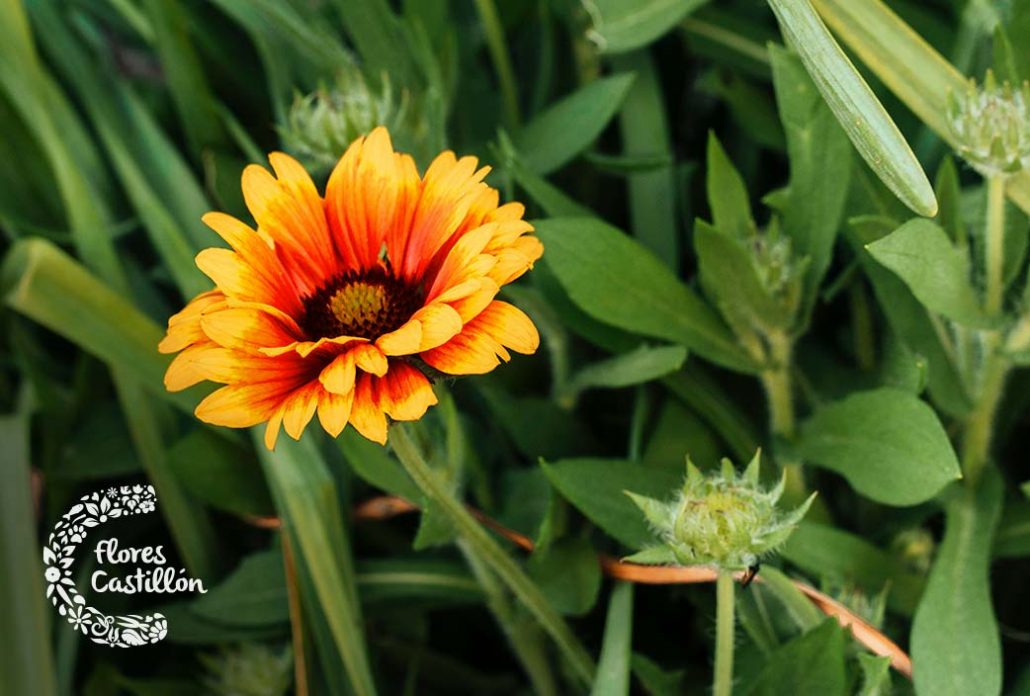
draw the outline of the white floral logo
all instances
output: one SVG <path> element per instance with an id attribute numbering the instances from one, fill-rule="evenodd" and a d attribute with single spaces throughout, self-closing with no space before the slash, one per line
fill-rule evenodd
<path id="1" fill-rule="evenodd" d="M 43 551 L 43 558 L 45 566 L 46 595 L 73 627 L 96 643 L 116 647 L 132 647 L 160 642 L 167 634 L 167 621 L 162 614 L 111 616 L 87 605 L 85 599 L 76 589 L 71 574 L 76 549 L 85 539 L 90 530 L 113 519 L 153 512 L 156 508 L 156 494 L 151 485 L 132 485 L 109 489 L 84 496 L 59 520 Z"/>

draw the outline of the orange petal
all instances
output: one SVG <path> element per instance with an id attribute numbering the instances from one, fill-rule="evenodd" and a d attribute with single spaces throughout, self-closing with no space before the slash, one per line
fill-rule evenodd
<path id="1" fill-rule="evenodd" d="M 277 317 L 260 310 L 251 308 L 235 307 L 206 314 L 201 321 L 202 328 L 207 337 L 222 346 L 256 353 L 259 348 L 281 346 L 296 341 L 298 336 L 293 334 Z"/>
<path id="2" fill-rule="evenodd" d="M 395 153 L 387 130 L 379 126 L 367 136 L 352 143 L 332 172 L 327 185 L 324 210 L 341 258 L 345 260 L 348 268 L 370 268 L 376 263 L 385 242 L 391 258 L 402 255 L 412 212 L 417 199 L 419 184 L 417 170 L 411 157 Z"/>
<path id="3" fill-rule="evenodd" d="M 540 258 L 543 252 L 543 246 L 536 237 L 527 236 L 519 239 L 510 247 L 501 250 L 496 254 L 497 264 L 487 273 L 500 285 L 504 285 L 513 281 L 532 268 L 533 262 Z"/>
<path id="4" fill-rule="evenodd" d="M 160 353 L 173 353 L 181 350 L 192 344 L 207 339 L 201 328 L 201 320 L 205 312 L 225 305 L 225 296 L 221 291 L 214 290 L 199 294 L 179 312 L 168 319 L 168 333 L 157 346 Z"/>
<path id="5" fill-rule="evenodd" d="M 386 356 L 376 346 L 366 343 L 355 347 L 351 352 L 354 356 L 355 363 L 363 371 L 379 377 L 385 375 L 388 369 L 388 362 Z"/>
<path id="6" fill-rule="evenodd" d="M 373 387 L 373 377 L 368 374 L 361 374 L 358 379 L 354 394 L 354 399 L 349 421 L 361 435 L 370 440 L 384 445 L 387 437 L 387 423 L 386 418 L 377 401 Z"/>
<path id="7" fill-rule="evenodd" d="M 445 290 L 469 278 L 470 267 L 481 255 L 486 245 L 491 239 L 494 229 L 492 225 L 485 225 L 470 232 L 457 241 L 444 259 L 439 269 L 436 273 L 427 295 L 427 301 L 432 301 Z M 490 261 L 488 256 L 484 261 Z"/>
<path id="8" fill-rule="evenodd" d="M 275 381 L 246 384 L 236 384 L 223 387 L 211 393 L 197 407 L 195 413 L 200 420 L 208 423 L 230 427 L 249 427 L 262 422 L 271 417 L 295 388 L 295 384 L 290 382 Z"/>
<path id="9" fill-rule="evenodd" d="M 348 351 L 337 356 L 319 375 L 319 379 L 324 388 L 330 393 L 345 395 L 353 392 L 356 376 L 354 351 Z"/>
<path id="10" fill-rule="evenodd" d="M 439 402 L 428 380 L 421 371 L 405 363 L 395 363 L 386 376 L 378 380 L 375 386 L 380 408 L 394 420 L 403 421 L 410 421 L 420 419 L 429 407 Z"/>
<path id="11" fill-rule="evenodd" d="M 319 399 L 317 412 L 319 420 L 323 428 L 335 439 L 344 429 L 350 416 L 354 399 L 354 391 L 352 390 L 344 395 L 323 391 Z"/>
<path id="12" fill-rule="evenodd" d="M 469 322 L 487 307 L 498 293 L 500 288 L 496 282 L 489 278 L 482 278 L 477 280 L 478 289 L 473 293 L 459 300 L 452 302 L 451 305 L 461 317 L 463 323 Z"/>
<path id="13" fill-rule="evenodd" d="M 264 437 L 264 442 L 268 450 L 274 450 L 281 427 L 285 411 L 285 405 L 281 405 L 275 411 L 269 419 L 266 425 Z"/>
<path id="14" fill-rule="evenodd" d="M 322 390 L 318 382 L 313 382 L 293 392 L 284 404 L 283 425 L 288 435 L 295 440 L 299 440 L 305 428 L 315 413 Z"/>
<path id="15" fill-rule="evenodd" d="M 422 328 L 421 341 L 418 348 L 419 352 L 432 349 L 443 344 L 458 334 L 462 328 L 462 321 L 460 315 L 451 306 L 437 302 L 428 305 L 417 311 L 413 318 L 417 319 L 420 323 Z"/>
<path id="16" fill-rule="evenodd" d="M 413 318 L 396 330 L 392 332 L 385 334 L 376 340 L 375 344 L 385 356 L 395 356 L 410 355 L 419 351 L 422 340 L 422 327 L 421 322 Z"/>
<path id="17" fill-rule="evenodd" d="M 340 269 L 322 208 L 322 201 L 310 177 L 301 165 L 287 155 L 273 152 L 269 157 L 276 176 L 257 165 L 250 165 L 243 171 L 242 186 L 245 201 L 259 226 L 284 252 L 280 257 L 294 279 L 301 296 L 316 290 L 324 279 L 330 277 Z"/>
<path id="18" fill-rule="evenodd" d="M 451 374 L 481 374 L 492 371 L 502 360 L 506 361 L 511 358 L 506 349 L 507 347 L 522 353 L 533 353 L 539 345 L 539 337 L 535 327 L 524 313 L 511 305 L 500 301 L 493 301 L 490 305 L 464 327 L 461 333 L 445 344 L 420 356 L 430 365 L 443 372 Z"/>

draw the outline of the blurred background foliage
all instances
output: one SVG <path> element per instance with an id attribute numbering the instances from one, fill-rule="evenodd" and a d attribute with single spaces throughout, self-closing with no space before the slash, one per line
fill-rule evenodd
<path id="1" fill-rule="evenodd" d="M 972 169 L 952 159 L 945 104 L 948 90 L 990 67 L 1015 84 L 1030 76 L 1030 2 L 977 0 L 891 1 L 812 0 L 935 183 L 939 228 L 902 227 L 914 216 L 860 159 L 806 71 L 818 70 L 785 47 L 773 11 L 752 0 L 0 0 L 0 226 L 4 254 L 1 350 L 0 593 L 5 693 L 61 694 L 506 693 L 578 692 L 584 686 L 565 656 L 582 648 L 602 661 L 594 693 L 700 694 L 708 690 L 714 598 L 710 587 L 614 586 L 600 575 L 596 554 L 628 555 L 652 537 L 623 490 L 662 498 L 682 482 L 684 454 L 705 470 L 725 455 L 745 463 L 759 446 L 790 474 L 788 496 L 819 491 L 817 503 L 775 564 L 823 589 L 914 653 L 919 693 L 1026 693 L 1030 686 L 1026 587 L 1030 508 L 1023 491 L 1029 386 L 1025 354 L 1006 357 L 1008 389 L 995 395 L 993 462 L 984 474 L 963 455 L 964 484 L 951 442 L 966 442 L 982 399 L 979 332 L 999 330 L 978 312 L 988 188 Z M 167 395 L 156 345 L 168 316 L 210 284 L 192 262 L 197 250 L 221 243 L 199 220 L 212 208 L 248 219 L 238 184 L 243 167 L 280 148 L 300 158 L 321 184 L 349 141 L 381 123 L 423 168 L 443 148 L 481 157 L 504 198 L 524 201 L 548 250 L 542 263 L 508 295 L 538 322 L 542 351 L 479 380 L 440 385 L 441 403 L 418 428 L 417 444 L 452 489 L 537 544 L 524 567 L 581 645 L 554 649 L 532 617 L 431 507 L 419 518 L 352 520 L 352 506 L 383 491 L 422 501 L 390 453 L 348 431 L 335 443 L 315 431 L 268 454 L 244 433 L 209 429 L 190 416 L 204 388 Z M 145 478 L 157 488 L 160 513 L 119 538 L 174 546 L 176 561 L 207 582 L 207 595 L 95 600 L 110 610 L 162 610 L 171 633 L 159 646 L 118 653 L 89 643 L 45 606 L 39 557 L 42 536 L 79 494 Z M 737 684 L 741 693 L 908 693 L 914 686 L 787 592 L 756 585 L 738 596 Z M 1027 181 L 1014 175 L 1005 212 L 1006 331 L 1026 318 Z M 905 257 L 964 281 L 926 286 Z M 283 531 L 251 524 L 271 514 L 284 520 Z M 85 593 L 92 566 L 84 556 L 76 568 Z"/>

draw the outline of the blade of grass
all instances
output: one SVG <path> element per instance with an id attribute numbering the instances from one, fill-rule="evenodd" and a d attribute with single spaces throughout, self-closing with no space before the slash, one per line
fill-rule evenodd
<path id="1" fill-rule="evenodd" d="M 917 214 L 931 217 L 937 213 L 937 202 L 930 182 L 907 142 L 875 95 L 836 42 L 808 0 L 767 0 L 778 18 L 784 34 L 800 57 L 824 99 L 858 151 L 870 167 L 895 195 Z"/>
<path id="2" fill-rule="evenodd" d="M 630 693 L 631 658 L 633 613 L 633 583 L 620 582 L 615 585 L 610 598 L 597 675 L 590 696 L 625 696 Z"/>
<path id="3" fill-rule="evenodd" d="M 9 639 L 4 650 L 0 651 L 0 672 L 3 676 L 4 689 L 13 694 L 37 694 L 41 696 L 57 696 L 57 687 L 55 666 L 48 639 L 50 632 L 47 607 L 44 598 L 39 546 L 35 532 L 36 526 L 30 482 L 29 426 L 27 414 L 16 414 L 0 418 L 0 439 L 4 444 L 0 451 L 0 564 L 5 569 L 0 575 L 0 628 Z"/>
<path id="4" fill-rule="evenodd" d="M 336 484 L 311 436 L 298 442 L 283 438 L 273 453 L 264 447 L 261 434 L 255 429 L 253 433 L 261 461 L 293 548 L 298 552 L 298 573 L 307 577 L 316 595 L 319 610 L 325 618 L 355 694 L 362 696 L 376 694 L 361 623 L 361 612 L 356 586 L 353 557 L 339 504 Z"/>

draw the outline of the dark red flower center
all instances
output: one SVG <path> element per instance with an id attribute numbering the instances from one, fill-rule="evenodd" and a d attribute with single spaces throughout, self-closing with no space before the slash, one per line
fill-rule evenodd
<path id="1" fill-rule="evenodd" d="M 382 267 L 377 267 L 363 271 L 350 271 L 336 275 L 315 292 L 303 299 L 304 314 L 299 323 L 309 340 L 345 335 L 373 339 L 400 328 L 422 306 L 423 292 L 421 288 L 404 282 Z"/>

